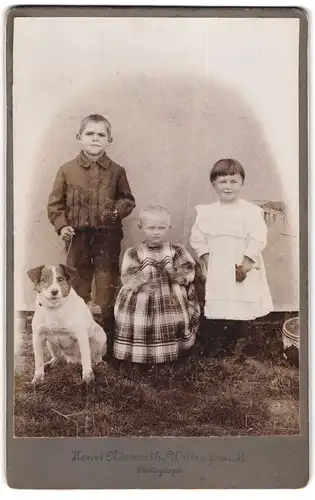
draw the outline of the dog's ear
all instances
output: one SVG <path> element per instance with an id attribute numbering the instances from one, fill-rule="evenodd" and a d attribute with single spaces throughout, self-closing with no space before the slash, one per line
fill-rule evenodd
<path id="1" fill-rule="evenodd" d="M 66 278 L 70 281 L 73 279 L 76 274 L 76 269 L 72 267 L 64 265 L 65 264 L 60 264 L 60 266 L 62 269 Z"/>
<path id="2" fill-rule="evenodd" d="M 42 269 L 44 268 L 44 265 L 42 265 L 35 268 L 33 268 L 27 271 L 27 274 L 33 283 L 37 284 L 40 281 Z"/>

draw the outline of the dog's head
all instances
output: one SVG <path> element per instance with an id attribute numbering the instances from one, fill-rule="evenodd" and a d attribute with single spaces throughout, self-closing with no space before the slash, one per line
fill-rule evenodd
<path id="1" fill-rule="evenodd" d="M 71 288 L 71 281 L 77 270 L 62 264 L 56 266 L 48 266 L 42 265 L 27 271 L 28 276 L 35 285 L 35 290 L 40 294 L 42 301 L 43 299 L 48 307 L 58 307 L 68 295 Z"/>

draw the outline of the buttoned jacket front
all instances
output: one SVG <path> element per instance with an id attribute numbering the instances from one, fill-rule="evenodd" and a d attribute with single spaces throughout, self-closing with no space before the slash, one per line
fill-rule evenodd
<path id="1" fill-rule="evenodd" d="M 132 212 L 135 206 L 135 202 L 124 168 L 110 159 L 105 153 L 96 161 L 92 161 L 81 152 L 77 157 L 66 163 L 58 170 L 52 191 L 49 197 L 47 210 L 49 219 L 59 234 L 61 227 L 69 225 L 76 229 L 92 228 L 97 229 L 104 228 L 121 229 L 121 220 Z"/>

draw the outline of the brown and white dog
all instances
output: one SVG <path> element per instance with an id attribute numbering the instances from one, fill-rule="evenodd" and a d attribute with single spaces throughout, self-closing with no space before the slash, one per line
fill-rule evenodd
<path id="1" fill-rule="evenodd" d="M 35 311 L 32 322 L 33 345 L 35 360 L 35 373 L 32 382 L 35 383 L 44 379 L 44 367 L 53 364 L 58 358 L 63 358 L 69 363 L 82 362 L 82 377 L 84 382 L 88 383 L 94 378 L 92 363 L 99 364 L 102 360 L 102 356 L 106 354 L 107 346 L 107 339 L 106 334 L 99 324 L 95 321 L 87 305 L 71 286 L 71 280 L 75 273 L 74 269 L 61 264 L 56 266 L 39 266 L 26 272 L 35 285 L 35 290 L 38 292 Z M 44 364 L 44 346 L 46 342 L 52 358 Z"/>

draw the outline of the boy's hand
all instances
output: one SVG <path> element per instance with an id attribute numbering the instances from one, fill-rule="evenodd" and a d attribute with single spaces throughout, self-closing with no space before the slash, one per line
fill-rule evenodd
<path id="1" fill-rule="evenodd" d="M 73 228 L 70 226 L 65 226 L 61 229 L 60 233 L 61 239 L 65 241 L 70 241 L 73 236 L 74 236 L 75 232 L 74 228 Z"/>
<path id="2" fill-rule="evenodd" d="M 108 222 L 106 223 L 115 222 L 119 215 L 114 203 L 112 200 L 105 200 L 105 201 L 102 207 L 102 211 L 100 217 L 100 221 L 103 223 Z"/>
<path id="3" fill-rule="evenodd" d="M 117 212 L 112 211 L 108 210 L 104 210 L 100 216 L 100 219 L 102 223 L 107 222 L 113 222 L 117 217 Z"/>

